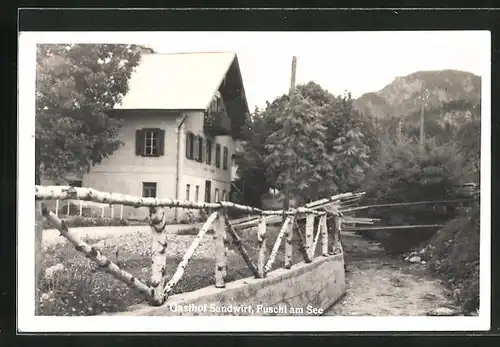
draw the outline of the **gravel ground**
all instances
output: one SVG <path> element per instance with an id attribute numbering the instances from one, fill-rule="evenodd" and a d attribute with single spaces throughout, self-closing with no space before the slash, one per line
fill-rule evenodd
<path id="1" fill-rule="evenodd" d="M 70 229 L 72 233 L 76 233 L 80 238 L 101 239 L 109 239 L 107 240 L 121 239 L 125 236 L 150 235 L 152 229 L 147 225 L 139 225 L 137 226 L 115 226 L 111 227 L 107 226 L 103 227 L 86 227 L 72 228 Z M 43 231 L 43 247 L 53 246 L 67 241 L 64 237 L 60 236 L 59 230 L 54 229 L 47 229 Z M 176 234 L 181 229 L 187 229 L 200 226 L 198 225 L 175 224 L 166 226 L 166 232 L 169 234 Z"/>
<path id="2" fill-rule="evenodd" d="M 342 236 L 348 273 L 346 271 L 347 292 L 344 297 L 325 313 L 325 315 L 350 316 L 420 316 L 438 308 L 445 307 L 455 309 L 450 291 L 437 279 L 432 277 L 424 265 L 406 263 L 402 260 L 388 257 L 380 246 L 356 235 L 347 234 Z"/>

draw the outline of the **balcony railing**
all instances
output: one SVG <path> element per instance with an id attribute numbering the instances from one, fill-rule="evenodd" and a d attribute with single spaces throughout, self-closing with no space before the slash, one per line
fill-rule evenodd
<path id="1" fill-rule="evenodd" d="M 204 129 L 206 133 L 213 136 L 230 135 L 231 133 L 231 121 L 226 111 L 218 111 L 220 112 L 212 111 L 205 112 L 204 121 Z"/>

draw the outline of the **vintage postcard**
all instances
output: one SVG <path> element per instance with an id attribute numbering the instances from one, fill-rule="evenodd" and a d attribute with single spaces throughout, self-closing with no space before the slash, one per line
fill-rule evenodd
<path id="1" fill-rule="evenodd" d="M 488 330 L 490 315 L 490 33 L 486 31 L 387 31 L 379 32 L 20 32 L 19 42 L 19 204 L 25 206 L 18 218 L 18 328 L 20 332 L 45 332 L 352 331 L 419 331 Z"/>

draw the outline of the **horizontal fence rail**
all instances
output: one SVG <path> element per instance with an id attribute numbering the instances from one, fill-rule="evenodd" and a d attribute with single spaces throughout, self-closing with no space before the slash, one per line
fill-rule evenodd
<path id="1" fill-rule="evenodd" d="M 224 288 L 227 271 L 227 244 L 232 243 L 255 278 L 265 278 L 276 262 L 281 245 L 285 239 L 283 268 L 289 269 L 292 264 L 293 239 L 297 240 L 298 250 L 307 264 L 315 259 L 317 244 L 322 243 L 320 256 L 327 256 L 338 253 L 341 249 L 339 237 L 343 223 L 373 224 L 376 219 L 348 217 L 343 222 L 342 207 L 350 206 L 361 198 L 365 193 L 343 193 L 309 203 L 303 206 L 284 210 L 264 210 L 227 201 L 215 202 L 210 203 L 139 197 L 123 194 L 101 192 L 91 188 L 64 186 L 44 186 L 36 185 L 35 190 L 35 200 L 41 204 L 43 215 L 76 249 L 114 277 L 142 295 L 151 305 L 162 305 L 173 291 L 186 272 L 191 258 L 209 230 L 214 229 L 215 269 L 215 287 Z M 123 207 L 147 208 L 149 213 L 148 221 L 152 231 L 151 260 L 151 276 L 148 285 L 122 269 L 102 254 L 95 248 L 85 243 L 76 236 L 58 216 L 47 207 L 45 200 L 68 201 L 78 204 L 82 210 L 83 202 L 110 206 L 119 205 L 119 210 L 123 211 Z M 166 279 L 167 243 L 166 227 L 168 220 L 163 208 L 179 208 L 206 211 L 209 215 L 183 256 L 175 272 L 170 279 Z M 256 263 L 252 260 L 244 243 L 238 232 L 253 227 L 257 227 L 257 258 Z M 278 224 L 282 224 L 271 250 L 267 257 L 267 226 Z M 247 212 L 250 216 L 247 220 L 232 223 L 228 216 L 228 210 Z M 327 221 L 330 217 L 335 219 L 330 231 Z M 304 231 L 302 230 L 299 221 L 306 219 Z M 118 215 L 123 219 L 123 212 Z M 313 230 L 316 222 L 317 228 Z"/>

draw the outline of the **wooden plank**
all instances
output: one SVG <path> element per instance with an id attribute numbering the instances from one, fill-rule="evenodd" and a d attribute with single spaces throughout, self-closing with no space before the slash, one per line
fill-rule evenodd
<path id="1" fill-rule="evenodd" d="M 327 222 L 327 218 L 326 216 L 322 216 L 320 221 L 321 227 L 321 231 L 322 251 L 322 255 L 324 256 L 328 256 L 328 237 Z"/>
<path id="2" fill-rule="evenodd" d="M 391 226 L 361 227 L 344 227 L 344 229 L 342 230 L 349 231 L 364 231 L 383 230 L 395 230 L 402 229 L 423 228 L 438 228 L 443 227 L 446 225 L 438 224 L 433 224 L 431 225 L 411 225 Z"/>
<path id="3" fill-rule="evenodd" d="M 351 208 L 343 209 L 338 212 L 344 213 L 347 212 L 351 212 L 365 209 L 383 207 L 405 206 L 416 205 L 430 204 L 449 203 L 472 201 L 474 199 L 456 199 L 452 200 L 430 201 L 411 202 L 393 203 L 389 204 L 385 204 L 369 205 Z"/>

